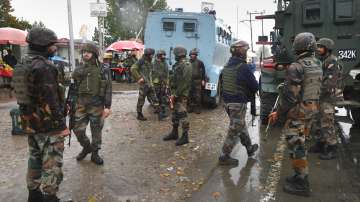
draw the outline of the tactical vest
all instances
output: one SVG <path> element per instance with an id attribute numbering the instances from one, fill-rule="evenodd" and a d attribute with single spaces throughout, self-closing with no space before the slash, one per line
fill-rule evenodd
<path id="1" fill-rule="evenodd" d="M 32 85 L 28 82 L 29 80 L 29 75 L 31 72 L 33 67 L 39 62 L 43 61 L 47 64 L 46 59 L 40 56 L 36 56 L 34 57 L 28 57 L 22 61 L 23 62 L 17 64 L 14 69 L 12 81 L 14 88 L 16 98 L 19 105 L 31 105 L 31 95 L 29 91 L 29 85 Z"/>
<path id="2" fill-rule="evenodd" d="M 303 101 L 312 100 L 319 100 L 321 89 L 323 72 L 322 71 L 321 62 L 317 59 L 314 57 L 309 57 L 301 59 L 297 62 L 303 67 L 304 73 L 304 79 L 302 83 L 303 84 L 302 89 Z"/>
<path id="3" fill-rule="evenodd" d="M 106 82 L 107 81 L 102 79 L 102 72 L 100 68 L 96 65 L 88 65 L 90 66 L 85 66 L 80 68 L 84 68 L 84 75 L 82 75 L 82 79 L 83 80 L 79 81 L 79 85 L 78 90 L 79 88 L 79 94 L 95 96 L 104 96 L 105 94 Z"/>
<path id="4" fill-rule="evenodd" d="M 240 95 L 240 94 L 248 97 L 250 94 L 250 92 L 245 81 L 237 81 L 237 77 L 238 73 L 242 67 L 241 66 L 245 63 L 241 63 L 235 66 L 229 66 L 227 65 L 223 68 L 222 73 L 222 84 L 223 92 L 232 95 Z"/>

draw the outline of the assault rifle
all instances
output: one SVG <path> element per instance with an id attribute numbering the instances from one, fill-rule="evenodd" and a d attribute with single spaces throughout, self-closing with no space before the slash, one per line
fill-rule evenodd
<path id="1" fill-rule="evenodd" d="M 68 144 L 70 148 L 71 140 L 71 132 L 74 128 L 75 119 L 76 105 L 78 96 L 77 93 L 77 86 L 75 82 L 73 81 L 71 81 L 71 83 L 69 87 L 67 95 L 66 102 L 65 114 L 69 115 L 69 122 L 68 127 L 70 131 L 69 140 Z"/>

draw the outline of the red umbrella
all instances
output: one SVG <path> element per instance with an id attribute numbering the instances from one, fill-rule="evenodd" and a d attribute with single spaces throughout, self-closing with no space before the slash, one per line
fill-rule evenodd
<path id="1" fill-rule="evenodd" d="M 134 50 L 134 49 L 138 50 L 142 50 L 144 47 L 143 45 L 135 41 L 130 41 L 124 40 L 126 41 L 119 41 L 115 42 L 109 46 L 106 50 L 107 51 L 117 51 L 130 50 Z"/>
<path id="2" fill-rule="evenodd" d="M 0 28 L 0 44 L 8 44 L 21 45 L 25 45 L 27 44 L 25 38 L 26 40 L 27 32 L 25 31 L 9 27 L 2 27 L 4 28 Z"/>

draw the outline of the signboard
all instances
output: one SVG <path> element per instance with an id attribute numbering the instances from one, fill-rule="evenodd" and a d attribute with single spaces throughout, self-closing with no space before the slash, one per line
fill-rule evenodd
<path id="1" fill-rule="evenodd" d="M 106 3 L 90 3 L 90 13 L 91 17 L 105 17 L 107 16 L 107 12 Z"/>

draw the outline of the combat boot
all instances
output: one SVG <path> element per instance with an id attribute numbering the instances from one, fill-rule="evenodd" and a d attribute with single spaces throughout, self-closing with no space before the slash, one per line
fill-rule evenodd
<path id="1" fill-rule="evenodd" d="M 189 143 L 188 132 L 186 131 L 185 133 L 184 131 L 180 139 L 177 140 L 175 145 L 177 146 L 181 146 L 182 145 L 187 144 Z"/>
<path id="2" fill-rule="evenodd" d="M 92 148 L 90 145 L 88 146 L 83 147 L 82 151 L 76 156 L 76 160 L 79 161 L 83 160 L 88 154 L 92 152 Z"/>
<path id="3" fill-rule="evenodd" d="M 70 199 L 66 200 L 61 200 L 55 195 L 50 195 L 44 194 L 44 200 L 42 201 L 47 202 L 72 202 L 74 201 Z"/>
<path id="4" fill-rule="evenodd" d="M 309 186 L 308 177 L 306 176 L 303 178 L 298 175 L 297 176 L 293 176 L 293 178 L 290 178 L 286 180 L 284 185 L 283 188 L 284 192 L 291 194 L 302 196 L 306 196 L 306 197 L 310 196 L 310 190 Z"/>
<path id="5" fill-rule="evenodd" d="M 331 160 L 337 158 L 337 146 L 335 145 L 328 145 L 330 146 L 326 146 L 322 153 L 319 156 L 320 159 L 323 160 Z"/>
<path id="6" fill-rule="evenodd" d="M 219 161 L 219 165 L 228 165 L 237 166 L 239 162 L 238 159 L 233 158 L 228 154 L 222 154 L 221 156 L 220 154 Z"/>
<path id="7" fill-rule="evenodd" d="M 98 151 L 98 150 L 94 151 L 93 150 L 91 157 L 91 161 L 98 165 L 103 165 L 104 163 L 103 159 L 99 156 Z"/>
<path id="8" fill-rule="evenodd" d="M 258 144 L 255 144 L 251 145 L 247 147 L 246 146 L 248 157 L 250 157 L 254 155 L 254 154 L 258 149 Z"/>
<path id="9" fill-rule="evenodd" d="M 141 121 L 145 121 L 148 119 L 146 118 L 145 118 L 142 112 L 137 112 L 137 119 Z"/>
<path id="10" fill-rule="evenodd" d="M 44 200 L 42 192 L 40 190 L 36 189 L 37 190 L 29 190 L 28 201 L 29 202 L 44 202 Z"/>
<path id="11" fill-rule="evenodd" d="M 317 142 L 312 146 L 310 147 L 308 151 L 310 152 L 308 153 L 321 153 L 323 151 L 324 147 L 324 143 L 322 142 Z"/>
<path id="12" fill-rule="evenodd" d="M 173 127 L 172 131 L 167 135 L 163 138 L 163 141 L 176 140 L 178 139 L 178 127 Z"/>

